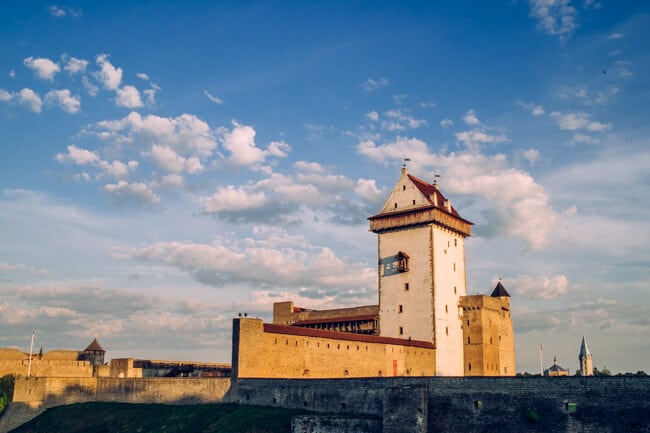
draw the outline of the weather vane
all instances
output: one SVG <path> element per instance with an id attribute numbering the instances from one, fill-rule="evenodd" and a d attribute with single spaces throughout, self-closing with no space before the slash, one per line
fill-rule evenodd
<path id="1" fill-rule="evenodd" d="M 412 160 L 404 155 L 403 156 L 403 168 L 406 168 L 406 163 L 411 161 Z"/>

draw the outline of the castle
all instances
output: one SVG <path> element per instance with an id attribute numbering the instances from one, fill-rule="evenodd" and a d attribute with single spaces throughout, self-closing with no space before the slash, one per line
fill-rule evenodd
<path id="1" fill-rule="evenodd" d="M 379 213 L 369 217 L 371 231 L 378 235 L 378 305 L 317 311 L 295 306 L 292 301 L 275 303 L 273 307 L 273 324 L 267 324 L 252 318 L 235 318 L 233 326 L 233 377 L 322 378 L 388 376 L 515 376 L 514 336 L 510 310 L 510 296 L 500 281 L 490 296 L 480 295 L 467 295 L 466 286 L 464 240 L 471 235 L 472 223 L 461 217 L 435 183 L 430 184 L 412 175 L 403 167 L 400 176 Z"/>

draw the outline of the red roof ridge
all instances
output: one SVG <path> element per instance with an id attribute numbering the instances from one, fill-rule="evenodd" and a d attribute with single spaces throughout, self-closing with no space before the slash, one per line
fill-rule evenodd
<path id="1" fill-rule="evenodd" d="M 386 344 L 434 349 L 436 348 L 433 343 L 425 341 L 401 339 L 396 338 L 370 335 L 349 333 L 343 332 L 319 330 L 315 329 L 265 323 L 263 325 L 264 332 L 300 336 L 326 338 L 340 340 L 361 342 Z"/>

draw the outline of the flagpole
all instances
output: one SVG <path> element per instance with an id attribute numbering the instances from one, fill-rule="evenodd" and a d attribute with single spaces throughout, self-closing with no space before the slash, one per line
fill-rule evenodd
<path id="1" fill-rule="evenodd" d="M 33 347 L 35 336 L 35 331 L 33 330 L 31 339 L 30 350 L 29 360 L 28 367 L 27 378 L 29 378 L 31 373 L 32 355 L 33 351 Z"/>

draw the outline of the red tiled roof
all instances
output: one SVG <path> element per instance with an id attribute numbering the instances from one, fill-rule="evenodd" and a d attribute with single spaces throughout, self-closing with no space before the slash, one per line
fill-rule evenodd
<path id="1" fill-rule="evenodd" d="M 346 316 L 330 318 L 314 319 L 303 320 L 295 322 L 295 325 L 302 325 L 324 323 L 348 322 L 353 321 L 370 321 L 374 320 L 379 316 L 376 314 L 369 314 L 371 315 L 350 316 Z"/>
<path id="2" fill-rule="evenodd" d="M 410 340 L 394 338 L 342 332 L 320 330 L 314 329 L 263 323 L 264 332 L 271 333 L 311 337 L 326 338 L 338 340 L 374 343 L 389 344 L 403 346 L 417 347 L 431 349 L 435 349 L 433 343 L 424 341 Z"/>
<path id="3" fill-rule="evenodd" d="M 431 204 L 435 206 L 434 201 L 429 198 L 433 195 L 436 195 L 438 204 L 437 208 L 458 217 L 461 217 L 452 205 L 451 207 L 451 211 L 448 211 L 444 206 L 444 202 L 446 199 L 439 190 L 438 188 L 428 183 L 427 182 L 412 175 L 408 174 L 409 179 L 411 180 L 418 189 L 427 199 Z"/>

